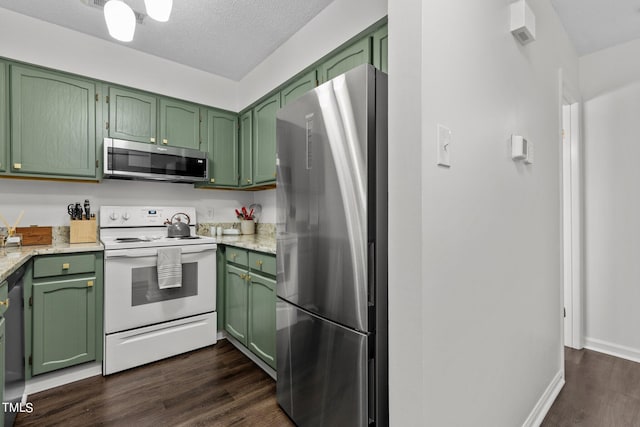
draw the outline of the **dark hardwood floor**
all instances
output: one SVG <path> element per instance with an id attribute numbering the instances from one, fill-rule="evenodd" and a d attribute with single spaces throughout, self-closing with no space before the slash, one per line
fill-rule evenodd
<path id="1" fill-rule="evenodd" d="M 565 348 L 565 377 L 566 383 L 543 422 L 542 427 L 581 426 L 579 427 L 640 427 L 640 364 L 589 350 L 576 350 Z"/>
<path id="2" fill-rule="evenodd" d="M 226 340 L 221 340 L 216 345 L 106 377 L 97 376 L 29 396 L 29 402 L 33 402 L 34 410 L 31 414 L 20 413 L 16 421 L 16 427 L 27 426 L 147 426 L 293 426 L 291 422 L 277 404 L 275 396 L 275 382 Z"/>
<path id="3" fill-rule="evenodd" d="M 293 426 L 291 422 L 278 406 L 275 397 L 275 382 L 225 339 L 214 346 L 106 377 L 94 377 L 29 396 L 29 402 L 33 403 L 34 410 L 32 414 L 20 413 L 16 421 L 16 427 L 27 426 L 175 426 Z M 542 424 L 543 427 L 579 426 L 584 427 L 640 427 L 640 364 L 588 350 L 565 349 L 566 383 Z"/>

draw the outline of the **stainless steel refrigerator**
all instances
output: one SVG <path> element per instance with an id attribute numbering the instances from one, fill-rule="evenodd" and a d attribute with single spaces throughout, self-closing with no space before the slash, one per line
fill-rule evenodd
<path id="1" fill-rule="evenodd" d="M 323 84 L 283 107 L 277 114 L 277 324 L 277 401 L 298 426 L 388 426 L 387 253 L 387 75 L 364 64 Z"/>

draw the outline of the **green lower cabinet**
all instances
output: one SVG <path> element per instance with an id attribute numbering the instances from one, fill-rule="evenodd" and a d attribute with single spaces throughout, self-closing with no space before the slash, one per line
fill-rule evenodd
<path id="1" fill-rule="evenodd" d="M 36 375 L 90 361 L 96 360 L 96 340 L 100 340 L 102 336 L 97 336 L 96 330 L 97 304 L 96 277 L 83 277 L 73 279 L 44 281 L 33 284 L 33 342 L 32 346 L 33 358 L 32 374 Z"/>
<path id="2" fill-rule="evenodd" d="M 2 317 L 0 317 L 0 402 L 4 402 L 4 391 L 5 377 L 4 379 L 5 371 L 5 319 Z M 4 412 L 3 407 L 0 411 L 0 426 L 4 426 Z"/>
<path id="3" fill-rule="evenodd" d="M 120 139 L 148 143 L 156 143 L 157 129 L 157 97 L 152 95 L 114 87 L 109 87 L 108 92 L 108 134 L 110 138 Z"/>
<path id="4" fill-rule="evenodd" d="M 248 331 L 248 348 L 275 370 L 276 368 L 276 306 L 275 288 L 276 284 L 275 280 L 252 273 L 249 276 Z"/>
<path id="5" fill-rule="evenodd" d="M 372 37 L 373 49 L 373 65 L 378 69 L 388 74 L 388 29 L 387 25 L 385 25 L 374 32 Z"/>
<path id="6" fill-rule="evenodd" d="M 200 150 L 200 110 L 199 106 L 189 103 L 165 98 L 160 98 L 160 138 L 159 145 L 165 145 Z"/>
<path id="7" fill-rule="evenodd" d="M 325 61 L 319 68 L 319 80 L 321 84 L 362 64 L 371 64 L 371 37 L 367 37 L 358 41 L 342 50 Z"/>
<path id="8" fill-rule="evenodd" d="M 224 315 L 225 319 L 225 330 L 232 336 L 246 346 L 247 344 L 247 312 L 248 308 L 247 303 L 248 287 L 246 279 L 246 269 L 241 269 L 232 265 L 227 264 L 226 270 Z"/>
<path id="9" fill-rule="evenodd" d="M 275 182 L 276 176 L 276 114 L 280 107 L 280 92 L 261 102 L 253 108 L 253 180 L 256 185 L 261 185 Z"/>
<path id="10" fill-rule="evenodd" d="M 209 158 L 209 168 L 210 184 L 217 186 L 232 187 L 237 187 L 239 178 L 238 175 L 238 122 L 237 115 L 213 110 L 208 110 L 206 114 L 207 130 L 206 136 Z"/>
<path id="11" fill-rule="evenodd" d="M 17 174 L 46 175 L 75 178 L 96 178 L 96 82 L 23 66 L 10 65 L 11 151 L 10 172 Z"/>
<path id="12" fill-rule="evenodd" d="M 312 71 L 302 76 L 282 89 L 280 93 L 281 97 L 281 106 L 283 107 L 303 94 L 313 89 L 317 86 L 317 74 L 316 70 L 312 70 Z"/>

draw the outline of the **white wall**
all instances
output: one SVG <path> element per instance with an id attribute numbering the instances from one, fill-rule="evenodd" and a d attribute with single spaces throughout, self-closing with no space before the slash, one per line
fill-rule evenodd
<path id="1" fill-rule="evenodd" d="M 301 71 L 387 15 L 387 0 L 335 0 L 282 45 L 239 82 L 238 102 L 239 110 L 244 108 Z"/>
<path id="2" fill-rule="evenodd" d="M 0 8 L 0 56 L 137 88 L 211 106 L 237 111 L 236 96 L 238 88 L 237 82 L 192 68 L 164 59 L 137 51 L 125 46 L 87 35 L 4 9 Z"/>
<path id="3" fill-rule="evenodd" d="M 537 41 L 522 48 L 509 32 L 509 0 L 430 1 L 407 0 L 389 3 L 390 139 L 390 304 L 392 423 L 410 426 L 423 419 L 425 425 L 489 426 L 515 426 L 534 421 L 535 409 L 551 386 L 560 384 L 562 368 L 561 309 L 560 108 L 559 71 L 562 66 L 565 78 L 577 86 L 577 57 L 549 1 L 533 0 L 529 2 L 536 16 Z M 508 138 L 513 133 L 525 135 L 535 146 L 535 164 L 528 167 L 510 160 Z M 452 129 L 451 169 L 436 166 L 436 127 L 440 123 Z M 407 219 L 407 210 L 422 223 Z M 422 367 L 415 366 L 416 357 L 422 360 Z"/>
<path id="4" fill-rule="evenodd" d="M 638 236 L 640 232 L 640 170 L 638 166 L 640 123 L 637 116 L 640 109 L 640 40 L 627 43 L 585 56 L 580 59 L 581 86 L 584 102 L 583 112 L 585 159 L 585 333 L 587 347 L 640 361 L 640 337 L 637 326 L 640 322 L 638 279 L 640 275 Z"/>
<path id="5" fill-rule="evenodd" d="M 77 202 L 83 204 L 85 199 L 90 199 L 93 211 L 97 213 L 101 205 L 125 205 L 196 206 L 197 222 L 236 222 L 234 209 L 251 204 L 253 200 L 253 192 L 198 190 L 189 184 L 182 184 L 117 180 L 106 180 L 100 184 L 41 181 L 31 181 L 2 179 L 0 183 L 0 213 L 12 223 L 23 209 L 25 213 L 21 226 L 36 225 L 51 225 L 56 226 L 69 225 L 69 217 L 66 212 L 68 203 Z"/>

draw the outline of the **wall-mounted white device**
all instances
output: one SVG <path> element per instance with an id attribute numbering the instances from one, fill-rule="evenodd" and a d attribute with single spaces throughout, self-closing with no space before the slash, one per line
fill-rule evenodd
<path id="1" fill-rule="evenodd" d="M 522 160 L 527 158 L 528 150 L 528 143 L 526 139 L 522 136 L 518 135 L 511 135 L 511 155 L 513 160 Z"/>
<path id="2" fill-rule="evenodd" d="M 511 16 L 510 27 L 510 31 L 519 42 L 523 45 L 525 45 L 535 40 L 536 35 L 535 22 L 535 15 L 525 0 L 518 0 L 510 5 L 510 12 Z"/>

